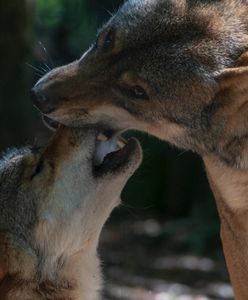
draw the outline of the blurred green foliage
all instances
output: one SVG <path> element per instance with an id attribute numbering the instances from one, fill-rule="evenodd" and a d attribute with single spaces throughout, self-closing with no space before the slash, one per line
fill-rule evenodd
<path id="1" fill-rule="evenodd" d="M 97 20 L 94 16 L 89 17 L 87 13 L 87 2 L 78 0 L 73 1 L 61 0 L 49 0 L 47 1 L 41 0 L 36 1 L 36 17 L 35 21 L 37 35 L 44 41 L 55 38 L 55 40 L 61 38 L 63 44 L 66 39 L 66 44 L 64 46 L 69 48 L 72 54 L 76 57 L 81 53 L 83 45 L 89 44 L 96 29 Z M 57 55 L 61 57 L 61 54 Z"/>
<path id="2" fill-rule="evenodd" d="M 109 11 L 114 12 L 122 2 L 118 0 L 64 0 L 8 1 L 0 0 L 0 18 L 1 26 L 0 45 L 1 61 L 0 84 L 0 144 L 1 150 L 11 145 L 23 144 L 33 136 L 39 135 L 34 116 L 34 111 L 28 96 L 28 91 L 48 65 L 52 67 L 72 60 L 81 56 L 94 40 L 98 29 L 110 16 Z M 126 208 L 116 213 L 116 217 L 125 214 L 139 216 L 153 215 L 164 221 L 169 221 L 176 226 L 165 228 L 161 238 L 169 241 L 176 233 L 169 228 L 177 228 L 178 223 L 188 232 L 186 236 L 184 246 L 189 249 L 193 248 L 199 252 L 207 251 L 210 241 L 215 241 L 218 246 L 219 225 L 214 201 L 208 185 L 201 160 L 196 155 L 170 148 L 167 144 L 142 134 L 133 133 L 142 141 L 145 157 L 143 165 L 130 182 L 123 194 L 124 204 Z M 27 67 L 27 63 L 34 65 L 31 68 Z M 180 220 L 188 220 L 181 223 Z M 38 68 L 37 72 L 32 70 Z"/>

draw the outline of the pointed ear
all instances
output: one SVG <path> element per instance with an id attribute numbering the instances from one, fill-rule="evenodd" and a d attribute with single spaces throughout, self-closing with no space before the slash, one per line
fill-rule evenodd
<path id="1" fill-rule="evenodd" d="M 239 106 L 248 101 L 248 52 L 241 55 L 236 64 L 233 68 L 229 68 L 225 69 L 218 74 L 215 79 L 218 85 L 218 96 L 220 96 L 226 100 L 235 103 L 235 105 Z"/>

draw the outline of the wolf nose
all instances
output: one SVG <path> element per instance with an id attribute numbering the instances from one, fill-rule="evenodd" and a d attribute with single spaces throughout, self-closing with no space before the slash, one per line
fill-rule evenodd
<path id="1" fill-rule="evenodd" d="M 35 107 L 39 109 L 43 114 L 49 114 L 51 113 L 55 110 L 55 106 L 46 94 L 42 91 L 40 89 L 38 86 L 35 86 L 35 87 L 31 89 L 30 93 L 32 101 Z"/>

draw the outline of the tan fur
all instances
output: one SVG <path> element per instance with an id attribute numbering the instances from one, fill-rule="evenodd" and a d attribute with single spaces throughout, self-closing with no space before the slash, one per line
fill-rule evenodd
<path id="1" fill-rule="evenodd" d="M 247 199 L 248 191 L 248 171 L 230 168 L 214 157 L 210 156 L 205 156 L 204 160 L 210 184 L 215 196 L 221 220 L 221 235 L 225 257 L 232 282 L 235 292 L 235 299 L 248 299 L 248 294 L 247 286 L 248 266 L 247 252 L 248 246 L 248 203 Z"/>

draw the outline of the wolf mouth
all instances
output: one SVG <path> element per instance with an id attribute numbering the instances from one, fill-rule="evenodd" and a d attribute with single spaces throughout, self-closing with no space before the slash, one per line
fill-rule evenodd
<path id="1" fill-rule="evenodd" d="M 138 160 L 141 156 L 140 151 L 141 153 L 139 142 L 134 138 L 130 138 L 128 141 L 123 138 L 120 133 L 113 130 L 105 130 L 98 128 L 97 129 L 100 133 L 96 136 L 95 147 L 94 153 L 92 159 L 92 163 L 93 175 L 96 177 L 100 177 L 108 174 L 109 173 L 115 173 L 120 172 L 125 170 L 133 160 Z M 44 115 L 42 117 L 43 121 L 47 128 L 55 132 L 61 125 L 59 122 L 55 121 Z"/>
<path id="2" fill-rule="evenodd" d="M 54 120 L 50 118 L 45 115 L 41 114 L 42 120 L 45 126 L 50 130 L 54 132 L 58 129 L 61 124 L 59 122 L 55 121 Z"/>
<path id="3" fill-rule="evenodd" d="M 131 162 L 136 152 L 139 148 L 139 143 L 136 139 L 132 138 L 127 141 L 122 138 L 121 136 L 117 137 L 113 136 L 109 138 L 101 132 L 97 137 L 95 151 L 93 161 L 93 172 L 96 177 L 102 176 L 108 173 L 115 173 L 124 170 Z"/>

